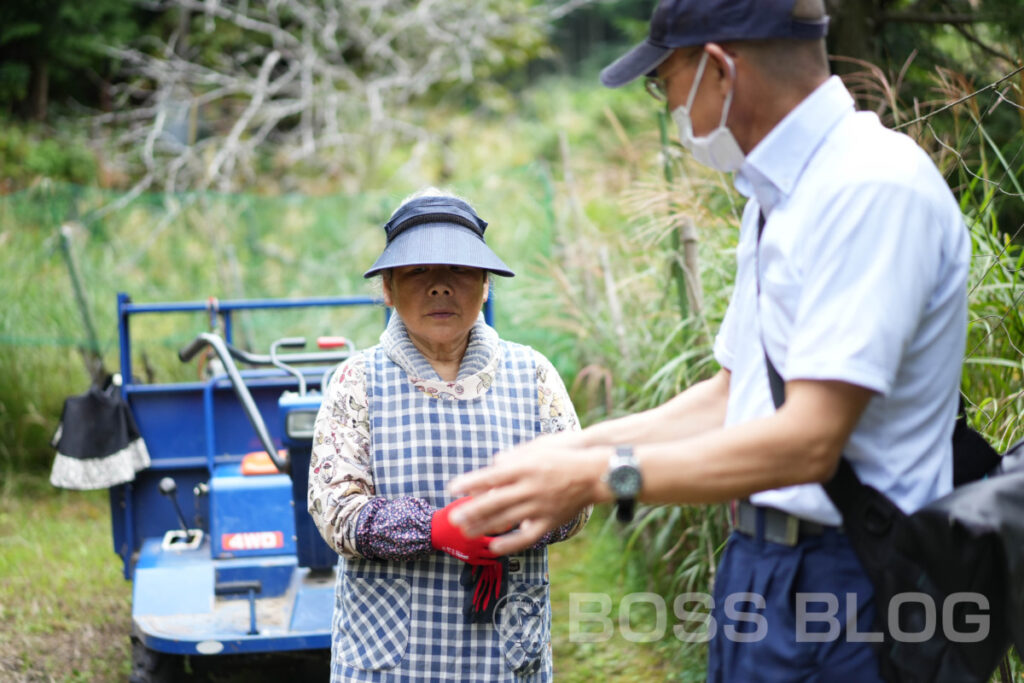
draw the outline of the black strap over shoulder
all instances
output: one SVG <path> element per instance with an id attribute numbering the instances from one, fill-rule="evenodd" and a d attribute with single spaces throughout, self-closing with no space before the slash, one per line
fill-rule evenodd
<path id="1" fill-rule="evenodd" d="M 785 399 L 785 389 L 784 382 L 771 360 L 764 343 L 763 328 L 761 328 L 761 334 L 762 348 L 764 353 L 772 397 L 776 409 L 781 407 Z M 755 254 L 756 271 L 755 277 L 758 299 L 758 309 L 760 298 L 760 267 L 759 258 L 761 237 L 765 226 L 766 220 L 762 211 L 759 216 L 757 243 Z"/>

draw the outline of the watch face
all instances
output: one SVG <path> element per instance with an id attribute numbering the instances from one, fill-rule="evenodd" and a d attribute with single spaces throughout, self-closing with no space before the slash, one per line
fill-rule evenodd
<path id="1" fill-rule="evenodd" d="M 622 465 L 611 470 L 608 477 L 608 486 L 617 498 L 634 498 L 639 492 L 641 484 L 641 476 L 639 470 L 635 467 L 628 465 Z"/>

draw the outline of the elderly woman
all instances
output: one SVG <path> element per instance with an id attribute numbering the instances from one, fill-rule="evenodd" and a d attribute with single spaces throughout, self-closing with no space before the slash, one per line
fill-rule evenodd
<path id="1" fill-rule="evenodd" d="M 514 275 L 483 241 L 486 224 L 466 201 L 430 189 L 405 201 L 386 222 L 386 248 L 365 277 L 381 274 L 384 301 L 395 310 L 377 345 L 352 356 L 334 373 L 316 422 L 309 483 L 309 511 L 327 542 L 340 554 L 332 645 L 332 681 L 547 681 L 551 679 L 550 620 L 546 545 L 572 536 L 585 524 L 589 509 L 520 555 L 498 558 L 487 547 L 493 536 L 469 539 L 447 520 L 452 509 L 467 499 L 455 500 L 445 487 L 452 477 L 488 464 L 493 454 L 541 434 L 579 429 L 575 412 L 560 378 L 548 360 L 532 348 L 501 340 L 479 313 L 489 294 L 490 274 L 510 277 Z"/>

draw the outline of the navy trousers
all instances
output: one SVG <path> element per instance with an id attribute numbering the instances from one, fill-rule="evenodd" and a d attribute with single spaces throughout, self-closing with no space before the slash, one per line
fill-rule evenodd
<path id="1" fill-rule="evenodd" d="M 871 640 L 881 636 L 871 631 L 875 610 L 872 587 L 844 533 L 828 528 L 821 536 L 808 536 L 792 547 L 770 542 L 734 531 L 728 540 L 715 580 L 713 613 L 715 628 L 709 644 L 708 682 L 727 683 L 758 681 L 773 682 L 871 683 L 881 680 Z"/>

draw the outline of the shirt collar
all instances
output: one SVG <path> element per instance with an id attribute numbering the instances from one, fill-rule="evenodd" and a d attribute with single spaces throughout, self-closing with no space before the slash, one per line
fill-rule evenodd
<path id="1" fill-rule="evenodd" d="M 755 197 L 766 216 L 784 198 L 791 194 L 800 176 L 816 150 L 839 119 L 854 110 L 854 101 L 838 76 L 832 76 L 816 89 L 781 120 L 751 151 L 735 178 L 735 187 L 744 197 Z"/>

